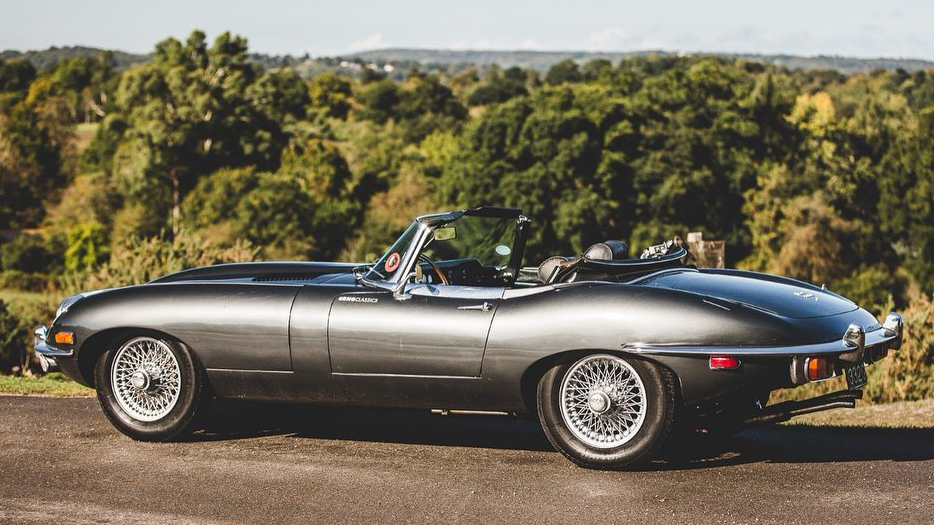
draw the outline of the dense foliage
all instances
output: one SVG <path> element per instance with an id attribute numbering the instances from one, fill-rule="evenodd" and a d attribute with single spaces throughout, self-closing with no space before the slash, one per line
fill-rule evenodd
<path id="1" fill-rule="evenodd" d="M 0 62 L 0 230 L 31 230 L 0 248 L 5 285 L 58 298 L 79 288 L 125 284 L 193 264 L 257 258 L 373 260 L 416 214 L 480 204 L 518 206 L 535 221 L 526 261 L 532 265 L 549 254 L 574 254 L 592 242 L 617 237 L 637 248 L 692 231 L 728 241 L 727 265 L 783 274 L 828 286 L 879 312 L 890 302 L 900 309 L 934 292 L 934 74 L 881 71 L 850 75 L 824 70 L 789 70 L 756 62 L 710 57 L 642 56 L 620 60 L 560 61 L 544 73 L 518 67 L 410 74 L 400 82 L 371 69 L 353 78 L 327 73 L 305 80 L 291 68 L 265 70 L 249 57 L 245 39 L 224 33 L 210 45 L 199 31 L 183 42 L 171 39 L 158 43 L 149 61 L 120 72 L 111 56 L 72 58 L 40 71 L 17 59 Z"/>

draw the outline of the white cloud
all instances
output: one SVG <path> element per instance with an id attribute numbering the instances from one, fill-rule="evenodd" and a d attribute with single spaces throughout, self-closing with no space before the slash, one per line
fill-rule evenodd
<path id="1" fill-rule="evenodd" d="M 385 41 L 383 39 L 382 33 L 377 32 L 357 41 L 353 42 L 348 46 L 348 50 L 354 52 L 371 50 L 388 47 L 389 44 Z"/>
<path id="2" fill-rule="evenodd" d="M 448 42 L 446 46 L 441 46 L 449 49 L 464 50 L 541 50 L 544 46 L 534 38 L 528 37 L 520 40 L 511 38 L 504 39 L 500 38 L 479 37 L 474 39 L 459 39 Z"/>
<path id="3" fill-rule="evenodd" d="M 622 49 L 626 43 L 627 37 L 626 33 L 621 29 L 613 27 L 594 31 L 589 34 L 582 45 L 582 49 L 589 51 L 617 51 Z"/>
<path id="4" fill-rule="evenodd" d="M 585 51 L 604 52 L 621 52 L 642 50 L 669 49 L 680 49 L 679 44 L 665 39 L 660 39 L 655 36 L 660 31 L 650 31 L 644 29 L 638 33 L 628 32 L 618 27 L 611 27 L 593 31 L 588 34 L 580 45 L 564 45 L 565 48 L 581 49 Z M 691 39 L 691 35 L 681 35 L 683 39 Z"/>

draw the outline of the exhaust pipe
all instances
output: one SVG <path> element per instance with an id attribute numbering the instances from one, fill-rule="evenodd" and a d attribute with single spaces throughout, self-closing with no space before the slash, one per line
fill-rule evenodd
<path id="1" fill-rule="evenodd" d="M 801 401 L 787 401 L 766 407 L 756 415 L 746 420 L 745 423 L 749 425 L 762 425 L 779 423 L 787 421 L 796 416 L 837 408 L 855 408 L 856 400 L 862 398 L 863 394 L 862 390 L 844 390 Z"/>

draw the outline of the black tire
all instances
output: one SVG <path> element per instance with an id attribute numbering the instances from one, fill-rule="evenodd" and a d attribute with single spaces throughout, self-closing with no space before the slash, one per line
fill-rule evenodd
<path id="1" fill-rule="evenodd" d="M 98 400 L 105 414 L 112 424 L 122 433 L 134 439 L 144 441 L 169 441 L 193 429 L 203 418 L 210 405 L 213 397 L 202 366 L 195 356 L 183 345 L 171 340 L 148 334 L 143 334 L 119 341 L 100 356 L 95 366 L 95 381 Z M 115 359 L 122 348 L 141 339 L 148 339 L 162 344 L 172 353 L 178 365 L 179 385 L 177 399 L 171 409 L 157 419 L 149 421 L 139 419 L 130 413 L 118 402 L 112 379 L 113 368 Z"/>
<path id="2" fill-rule="evenodd" d="M 555 448 L 577 465 L 586 468 L 617 470 L 627 468 L 634 468 L 644 464 L 656 457 L 673 434 L 679 411 L 678 394 L 674 375 L 667 369 L 643 360 L 603 354 L 594 354 L 575 361 L 571 361 L 554 366 L 543 375 L 538 384 L 537 393 L 537 412 L 545 434 Z M 606 357 L 618 359 L 628 364 L 641 380 L 646 400 L 645 413 L 640 427 L 626 442 L 613 448 L 599 448 L 585 443 L 570 429 L 562 414 L 561 403 L 561 390 L 565 377 L 576 364 L 588 358 L 601 358 Z"/>

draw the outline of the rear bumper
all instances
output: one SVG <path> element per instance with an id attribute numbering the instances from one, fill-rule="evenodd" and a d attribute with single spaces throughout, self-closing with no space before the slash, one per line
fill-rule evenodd
<path id="1" fill-rule="evenodd" d="M 891 313 L 882 326 L 867 333 L 855 324 L 850 326 L 840 339 L 823 343 L 792 346 L 689 346 L 625 345 L 623 351 L 643 356 L 671 369 L 678 376 L 684 401 L 688 404 L 699 404 L 734 398 L 752 398 L 770 391 L 798 386 L 809 382 L 804 372 L 808 360 L 817 357 L 827 358 L 841 370 L 859 363 L 870 364 L 886 356 L 889 351 L 900 348 L 905 324 L 899 314 Z M 741 367 L 735 370 L 712 370 L 709 366 L 709 357 L 718 355 L 740 357 Z"/>

